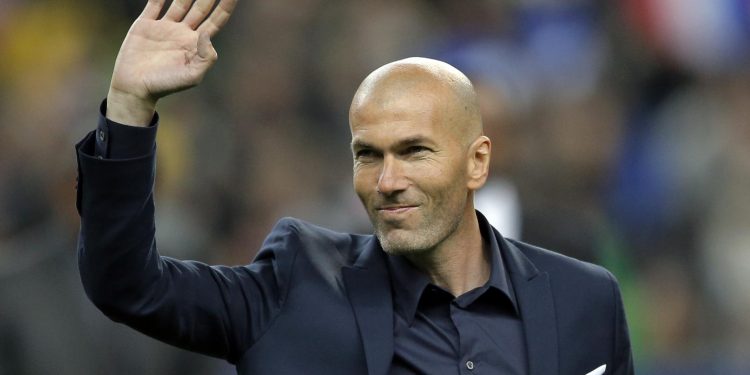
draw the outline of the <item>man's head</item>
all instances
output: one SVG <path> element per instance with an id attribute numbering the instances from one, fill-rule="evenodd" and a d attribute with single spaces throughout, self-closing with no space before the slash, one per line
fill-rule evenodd
<path id="1" fill-rule="evenodd" d="M 384 251 L 395 254 L 411 254 L 433 249 L 467 230 L 466 226 L 473 216 L 473 192 L 484 184 L 487 176 L 490 156 L 490 140 L 482 135 L 482 124 L 475 92 L 469 80 L 460 72 L 446 63 L 424 58 L 410 58 L 391 63 L 377 69 L 364 80 L 355 94 L 351 105 L 349 117 L 352 136 L 352 150 L 354 157 L 354 186 L 367 211 Z"/>

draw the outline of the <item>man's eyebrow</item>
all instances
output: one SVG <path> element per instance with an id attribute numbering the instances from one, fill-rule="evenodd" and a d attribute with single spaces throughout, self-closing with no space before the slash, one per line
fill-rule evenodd
<path id="1" fill-rule="evenodd" d="M 423 136 L 412 136 L 398 141 L 395 145 L 395 148 L 402 148 L 418 144 L 428 144 L 432 142 L 428 138 Z M 351 150 L 368 149 L 378 149 L 375 146 L 360 139 L 354 139 L 351 143 Z"/>
<path id="2" fill-rule="evenodd" d="M 371 149 L 375 147 L 372 145 L 359 139 L 353 139 L 351 143 L 351 148 L 352 150 L 363 149 Z"/>
<path id="3" fill-rule="evenodd" d="M 397 142 L 397 147 L 404 147 L 411 146 L 417 144 L 421 144 L 430 143 L 430 141 L 427 137 L 421 136 L 412 136 L 414 137 L 409 137 L 404 139 Z"/>

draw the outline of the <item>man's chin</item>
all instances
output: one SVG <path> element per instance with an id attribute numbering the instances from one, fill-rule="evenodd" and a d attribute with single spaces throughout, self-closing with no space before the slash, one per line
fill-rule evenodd
<path id="1" fill-rule="evenodd" d="M 428 248 L 418 240 L 418 236 L 410 231 L 403 229 L 392 229 L 385 233 L 378 231 L 376 234 L 381 246 L 385 252 L 391 255 L 405 255 L 419 253 L 424 251 Z"/>

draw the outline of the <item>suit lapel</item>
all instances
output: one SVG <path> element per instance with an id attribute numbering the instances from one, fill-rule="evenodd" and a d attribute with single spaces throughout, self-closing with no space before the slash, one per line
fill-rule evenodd
<path id="1" fill-rule="evenodd" d="M 368 374 L 375 375 L 385 375 L 389 369 L 393 352 L 393 309 L 389 275 L 382 250 L 373 236 L 363 247 L 361 255 L 352 267 L 344 267 L 342 271 L 347 293 L 357 321 L 365 352 Z M 558 373 L 558 347 L 557 326 L 553 299 L 548 274 L 539 271 L 527 257 L 514 245 L 495 232 L 516 296 L 522 318 L 525 335 L 530 375 L 550 375 Z"/>
<path id="2" fill-rule="evenodd" d="M 368 374 L 375 375 L 385 375 L 389 369 L 393 352 L 393 309 L 389 274 L 378 243 L 373 237 L 364 247 L 362 254 L 352 267 L 344 267 L 342 271 L 347 293 L 357 321 L 365 352 Z"/>
<path id="3" fill-rule="evenodd" d="M 549 375 L 558 373 L 558 349 L 557 326 L 553 299 L 548 274 L 543 272 L 539 272 L 531 262 L 516 246 L 502 238 L 498 233 L 496 233 L 513 285 L 522 319 L 525 334 L 530 375 Z"/>

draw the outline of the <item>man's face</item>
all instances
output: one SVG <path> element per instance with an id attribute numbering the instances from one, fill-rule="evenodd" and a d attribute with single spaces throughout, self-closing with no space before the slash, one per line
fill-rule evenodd
<path id="1" fill-rule="evenodd" d="M 432 249 L 456 232 L 467 208 L 468 195 L 467 180 L 467 150 L 460 137 L 446 122 L 452 120 L 445 109 L 447 105 L 439 94 L 426 93 L 422 95 L 400 96 L 386 100 L 365 100 L 353 109 L 351 117 L 352 147 L 354 158 L 354 188 L 364 205 L 383 249 L 390 254 L 409 254 Z"/>

